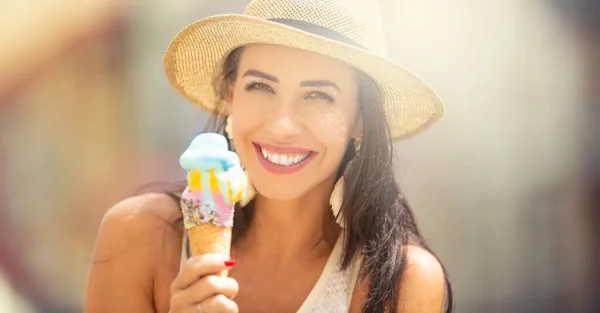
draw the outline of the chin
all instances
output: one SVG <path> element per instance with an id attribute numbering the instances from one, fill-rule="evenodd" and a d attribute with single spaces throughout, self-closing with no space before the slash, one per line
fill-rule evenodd
<path id="1" fill-rule="evenodd" d="M 259 194 L 268 199 L 278 201 L 291 201 L 299 198 L 306 193 L 305 189 L 300 187 L 296 184 L 281 183 L 279 184 L 271 182 L 266 186 L 259 183 L 254 186 L 258 194 Z"/>

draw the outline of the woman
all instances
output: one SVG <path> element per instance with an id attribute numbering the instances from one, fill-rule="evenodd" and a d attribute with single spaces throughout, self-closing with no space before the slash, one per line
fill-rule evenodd
<path id="1" fill-rule="evenodd" d="M 228 136 L 248 174 L 257 194 L 245 207 L 236 209 L 230 258 L 214 254 L 189 257 L 178 202 L 182 189 L 166 194 L 147 194 L 123 201 L 110 210 L 102 222 L 88 284 L 85 312 L 206 312 L 451 312 L 452 293 L 443 268 L 421 238 L 410 209 L 395 181 L 392 169 L 392 141 L 409 137 L 437 120 L 443 112 L 441 102 L 433 90 L 417 77 L 401 67 L 381 57 L 384 49 L 378 7 L 374 1 L 310 0 L 256 0 L 249 4 L 244 14 L 210 17 L 190 25 L 174 39 L 165 56 L 165 69 L 170 82 L 181 95 L 198 106 L 213 113 L 213 130 Z M 229 269 L 229 277 L 217 276 L 224 269 Z"/>

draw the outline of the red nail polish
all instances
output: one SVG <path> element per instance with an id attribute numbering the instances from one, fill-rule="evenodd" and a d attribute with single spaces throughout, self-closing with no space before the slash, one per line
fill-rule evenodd
<path id="1" fill-rule="evenodd" d="M 227 260 L 224 262 L 226 267 L 233 267 L 235 265 L 236 261 L 234 259 L 231 259 Z"/>

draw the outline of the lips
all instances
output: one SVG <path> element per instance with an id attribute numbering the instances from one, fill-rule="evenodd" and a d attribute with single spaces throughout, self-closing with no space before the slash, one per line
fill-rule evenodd
<path id="1" fill-rule="evenodd" d="M 266 170 L 270 172 L 283 174 L 284 173 L 293 173 L 298 171 L 309 163 L 317 153 L 308 149 L 296 147 L 282 147 L 259 143 L 253 143 L 260 163 Z"/>

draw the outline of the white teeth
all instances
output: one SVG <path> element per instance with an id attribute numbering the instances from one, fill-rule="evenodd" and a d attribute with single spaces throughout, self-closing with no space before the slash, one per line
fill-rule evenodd
<path id="1" fill-rule="evenodd" d="M 304 160 L 308 157 L 310 153 L 307 153 L 303 155 L 297 155 L 293 156 L 291 155 L 279 154 L 271 152 L 261 147 L 261 151 L 263 155 L 263 157 L 272 163 L 283 166 L 288 166 L 293 165 L 299 163 Z"/>

